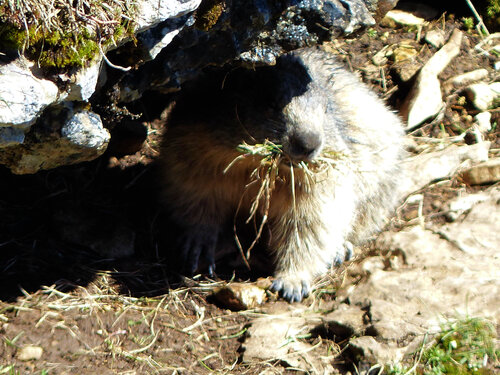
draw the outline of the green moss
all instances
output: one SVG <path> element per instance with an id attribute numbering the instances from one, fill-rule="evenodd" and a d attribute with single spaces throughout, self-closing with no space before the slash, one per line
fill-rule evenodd
<path id="1" fill-rule="evenodd" d="M 494 28 L 495 30 L 499 28 L 500 24 L 500 0 L 489 0 L 488 5 L 486 11 L 486 23 L 487 23 L 489 27 Z"/>
<path id="2" fill-rule="evenodd" d="M 45 33 L 34 27 L 29 27 L 28 32 L 16 28 L 11 25 L 3 24 L 0 27 L 0 46 L 7 50 L 13 50 L 24 51 L 27 57 L 37 62 L 43 68 L 54 68 L 61 69 L 85 66 L 89 62 L 93 60 L 99 53 L 98 45 L 95 38 L 87 32 L 78 33 L 74 32 L 69 32 L 62 35 L 58 30 L 50 33 Z"/>
<path id="3" fill-rule="evenodd" d="M 37 62 L 41 68 L 64 70 L 85 66 L 99 56 L 99 42 L 105 50 L 116 42 L 132 35 L 134 28 L 134 23 L 126 18 L 132 18 L 135 8 L 123 10 L 120 5 L 113 9 L 101 7 L 100 0 L 90 0 L 91 6 L 87 9 L 88 15 L 94 17 L 101 16 L 108 20 L 114 20 L 119 22 L 108 22 L 95 27 L 85 21 L 75 21 L 70 10 L 65 7 L 59 9 L 59 12 L 51 14 L 50 22 L 40 22 L 40 18 L 25 9 L 22 3 L 16 3 L 12 2 L 0 4 L 0 51 L 8 53 L 22 52 L 30 59 Z M 42 7 L 50 3 L 44 0 L 37 0 Z M 36 0 L 26 0 L 31 3 Z M 128 17 L 121 17 L 124 13 Z M 45 25 L 51 25 L 50 29 Z"/>
<path id="4" fill-rule="evenodd" d="M 200 6 L 196 12 L 196 16 L 195 27 L 201 30 L 206 31 L 210 30 L 217 22 L 222 14 L 224 10 L 225 5 L 223 0 L 205 0 Z"/>

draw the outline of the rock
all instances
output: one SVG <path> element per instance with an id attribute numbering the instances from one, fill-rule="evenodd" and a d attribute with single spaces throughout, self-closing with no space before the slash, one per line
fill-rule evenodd
<path id="1" fill-rule="evenodd" d="M 456 220 L 464 213 L 470 210 L 475 205 L 488 199 L 488 194 L 484 193 L 479 193 L 475 194 L 472 194 L 459 197 L 453 200 L 449 204 L 449 209 L 446 214 L 446 218 L 451 222 Z"/>
<path id="2" fill-rule="evenodd" d="M 425 333 L 439 331 L 441 322 L 467 316 L 479 316 L 489 318 L 495 325 L 500 319 L 499 281 L 500 259 L 497 254 L 500 242 L 496 227 L 500 217 L 500 188 L 488 191 L 486 199 L 470 199 L 476 202 L 462 221 L 458 221 L 430 230 L 417 226 L 406 228 L 397 233 L 386 232 L 376 241 L 376 247 L 381 251 L 402 251 L 405 255 L 406 263 L 403 268 L 396 270 L 390 269 L 376 270 L 362 282 L 338 294 L 340 298 L 345 298 L 353 305 L 367 306 L 363 313 L 371 319 L 373 339 L 351 339 L 349 345 L 353 344 L 363 350 L 372 364 L 397 360 L 403 351 L 408 348 Z"/>
<path id="3" fill-rule="evenodd" d="M 391 10 L 387 12 L 384 18 L 381 22 L 381 25 L 391 27 L 395 27 L 396 25 L 403 26 L 416 26 L 425 24 L 425 19 L 415 16 L 411 13 L 400 10 Z"/>
<path id="4" fill-rule="evenodd" d="M 408 82 L 415 77 L 415 76 L 419 71 L 422 67 L 422 64 L 413 58 L 409 59 L 405 60 L 395 63 L 391 66 L 391 73 L 396 74 L 402 82 Z"/>
<path id="5" fill-rule="evenodd" d="M 179 90 L 181 83 L 194 78 L 205 66 L 222 66 L 226 64 L 236 64 L 252 68 L 257 65 L 273 65 L 279 55 L 289 50 L 318 44 L 342 33 L 346 34 L 375 23 L 370 11 L 376 12 L 378 1 L 349 0 L 344 2 L 316 1 L 298 1 L 286 4 L 260 2 L 247 2 L 239 1 L 227 2 L 212 26 L 200 26 L 198 21 L 211 9 L 205 9 L 202 4 L 196 15 L 193 27 L 184 27 L 175 38 L 178 42 L 169 44 L 154 61 L 126 74 L 121 81 L 117 83 L 120 94 L 119 100 L 127 102 L 139 98 L 144 91 L 153 89 L 166 93 Z M 314 26 L 307 20 L 314 20 Z"/>
<path id="6" fill-rule="evenodd" d="M 395 63 L 398 63 L 412 58 L 418 55 L 418 51 L 415 48 L 409 41 L 406 42 L 403 42 L 398 45 L 393 51 L 392 58 Z"/>
<path id="7" fill-rule="evenodd" d="M 406 160 L 403 165 L 406 171 L 406 177 L 401 183 L 401 194 L 405 196 L 420 189 L 433 181 L 440 179 L 447 178 L 453 175 L 462 164 L 465 161 L 469 160 L 476 163 L 488 160 L 488 151 L 490 146 L 490 142 L 482 142 L 478 144 L 466 146 L 460 146 L 452 145 L 441 151 L 431 152 L 426 154 L 424 153 Z"/>
<path id="8" fill-rule="evenodd" d="M 380 17 L 398 2 L 394 0 L 299 1 L 287 2 L 248 1 L 239 0 L 229 1 L 173 0 L 169 1 L 139 0 L 136 4 L 133 35 L 98 45 L 103 50 L 95 56 L 95 64 L 56 76 L 57 84 L 41 77 L 44 73 L 32 63 L 19 58 L 0 68 L 0 128 L 5 128 L 0 131 L 0 162 L 7 159 L 12 166 L 25 152 L 24 161 L 34 158 L 33 154 L 44 149 L 48 156 L 48 136 L 27 136 L 30 127 L 51 107 L 59 105 L 68 106 L 70 101 L 80 107 L 89 100 L 92 111 L 108 115 L 107 111 L 133 101 L 140 99 L 144 92 L 154 90 L 164 93 L 169 93 L 179 90 L 182 83 L 194 78 L 205 68 L 230 64 L 252 68 L 257 65 L 272 65 L 281 54 L 297 48 L 315 45 L 339 35 L 352 33 L 357 30 L 375 24 L 374 16 Z M 29 168 L 13 167 L 21 174 L 30 170 L 37 171 L 38 167 Z M 43 164 L 49 168 L 57 167 L 54 157 L 51 163 Z M 12 149 L 16 144 L 25 146 Z M 106 65 L 101 64 L 102 59 L 106 60 Z M 61 146 L 54 143 L 54 148 Z M 43 141 L 44 145 L 36 145 Z"/>
<path id="9" fill-rule="evenodd" d="M 41 357 L 43 353 L 43 348 L 38 346 L 26 346 L 24 347 L 19 349 L 17 353 L 17 358 L 22 361 L 26 361 L 39 360 Z"/>
<path id="10" fill-rule="evenodd" d="M 474 123 L 470 130 L 474 136 L 477 144 L 484 141 L 484 135 L 492 129 L 491 124 L 491 117 L 492 117 L 490 112 L 479 112 L 474 118 Z"/>
<path id="11" fill-rule="evenodd" d="M 498 265 L 498 258 L 495 254 L 499 247 L 500 243 L 500 237 L 495 227 L 500 217 L 500 190 L 498 187 L 488 190 L 486 200 L 479 196 L 474 197 L 476 202 L 462 220 L 447 224 L 434 231 L 448 241 L 466 256 L 487 256 L 483 259 L 483 263 L 491 260 L 492 264 L 485 268 L 485 273 L 480 275 L 480 280 L 488 280 L 488 277 L 497 277 L 499 268 L 492 274 L 488 274 L 487 270 L 491 267 Z M 479 263 L 477 270 L 482 270 Z"/>
<path id="12" fill-rule="evenodd" d="M 34 64 L 23 59 L 18 60 L 6 65 L 0 66 L 0 127 L 12 127 L 25 130 L 36 121 L 42 110 L 57 100 L 59 94 L 57 85 L 51 81 L 37 78 L 32 73 L 30 69 Z"/>
<path id="13" fill-rule="evenodd" d="M 360 337 L 355 337 L 349 341 L 349 350 L 354 352 L 354 356 L 362 359 L 362 362 L 367 362 L 371 364 L 383 364 L 391 362 L 400 362 L 404 354 L 404 350 L 396 347 L 396 345 L 390 346 L 384 343 L 378 342 L 374 337 L 368 336 L 364 336 Z"/>
<path id="14" fill-rule="evenodd" d="M 337 301 L 325 308 L 330 313 L 320 314 L 300 306 L 288 305 L 285 309 L 276 302 L 264 316 L 253 321 L 243 345 L 243 361 L 249 363 L 256 361 L 279 360 L 289 365 L 311 373 L 322 373 L 329 369 L 310 343 L 300 337 L 326 337 L 342 344 L 342 357 L 354 362 L 358 369 L 402 361 L 403 356 L 409 356 L 419 349 L 427 336 L 440 331 L 442 323 L 468 316 L 484 317 L 496 324 L 500 321 L 499 279 L 500 259 L 497 255 L 500 241 L 496 227 L 500 219 L 500 187 L 495 187 L 486 192 L 463 196 L 450 203 L 450 209 L 461 210 L 467 214 L 453 223 L 427 229 L 420 226 L 407 227 L 398 232 L 385 232 L 376 240 L 375 247 L 382 254 L 401 253 L 405 263 L 399 268 L 373 268 L 371 273 L 361 278 L 355 277 L 355 285 L 348 284 L 337 291 Z M 370 256 L 361 261 L 361 266 L 374 258 Z"/>
<path id="15" fill-rule="evenodd" d="M 462 171 L 460 175 L 464 182 L 470 185 L 476 185 L 496 183 L 496 182 L 500 181 L 500 158 L 494 158 L 496 159 L 491 159 L 485 162 L 471 167 L 463 171 Z"/>
<path id="16" fill-rule="evenodd" d="M 454 87 L 459 87 L 463 86 L 479 81 L 488 77 L 488 71 L 485 69 L 476 69 L 478 70 L 471 71 L 454 77 L 449 80 Z"/>
<path id="17" fill-rule="evenodd" d="M 88 111 L 82 111 L 73 114 L 63 126 L 61 130 L 62 138 L 66 139 L 74 146 L 85 149 L 91 149 L 100 153 L 104 152 L 109 141 L 110 135 L 107 129 L 103 128 L 99 115 Z"/>
<path id="18" fill-rule="evenodd" d="M 365 312 L 359 307 L 345 304 L 341 304 L 338 308 L 322 317 L 323 322 L 322 324 L 331 336 L 336 338 L 337 341 L 355 336 L 363 336 L 368 326 L 365 323 Z"/>
<path id="19" fill-rule="evenodd" d="M 243 310 L 255 308 L 263 303 L 267 300 L 265 289 L 253 284 L 245 283 L 231 283 L 220 288 L 215 291 L 214 296 L 218 301 L 226 307 L 232 310 Z"/>
<path id="20" fill-rule="evenodd" d="M 476 125 L 478 130 L 483 134 L 491 130 L 491 113 L 489 112 L 481 112 L 474 117 Z"/>
<path id="21" fill-rule="evenodd" d="M 317 363 L 308 353 L 312 346 L 296 339 L 308 331 L 306 319 L 299 317 L 294 317 L 289 314 L 282 314 L 280 315 L 270 315 L 264 318 L 255 319 L 248 331 L 248 337 L 242 346 L 244 350 L 242 358 L 243 362 L 250 363 L 255 361 L 280 360 L 295 368 L 306 370 L 310 368 L 301 353 L 304 353 L 305 357 Z"/>
<path id="22" fill-rule="evenodd" d="M 500 99 L 500 82 L 495 82 L 490 84 L 482 83 L 477 83 L 471 85 L 466 88 L 465 92 L 468 97 L 472 102 L 476 108 L 482 111 L 486 111 L 494 106 L 497 106 Z"/>
<path id="23" fill-rule="evenodd" d="M 388 60 L 388 56 L 393 53 L 391 49 L 390 51 L 390 46 L 385 46 L 373 56 L 372 59 L 373 64 L 377 66 L 381 66 L 386 64 Z"/>
<path id="24" fill-rule="evenodd" d="M 411 130 L 426 120 L 433 117 L 439 113 L 443 106 L 442 96 L 440 82 L 437 76 L 460 51 L 460 47 L 462 39 L 462 32 L 455 28 L 448 42 L 433 56 L 429 60 L 420 71 L 415 83 L 410 92 L 403 102 L 400 112 L 401 116 L 407 120 L 407 130 Z"/>
<path id="25" fill-rule="evenodd" d="M 436 48 L 440 48 L 444 45 L 445 41 L 445 34 L 444 30 L 440 29 L 434 29 L 429 31 L 425 34 L 425 38 L 424 38 L 426 42 Z"/>
<path id="26" fill-rule="evenodd" d="M 60 75 L 60 78 L 68 82 L 68 88 L 66 96 L 63 100 L 70 101 L 88 101 L 89 99 L 95 91 L 101 69 L 102 59 L 93 63 L 91 66 L 82 68 L 70 77 Z"/>
<path id="27" fill-rule="evenodd" d="M 152 60 L 167 46 L 171 43 L 174 37 L 178 35 L 181 30 L 186 26 L 192 26 L 194 20 L 187 15 L 181 17 L 175 18 L 162 23 L 159 27 L 149 29 L 139 34 L 138 39 L 144 47 L 145 53 L 143 55 L 145 61 Z"/>
<path id="28" fill-rule="evenodd" d="M 20 174 L 35 173 L 40 170 L 92 160 L 99 156 L 106 150 L 110 137 L 108 130 L 104 128 L 98 115 L 89 111 L 83 110 L 75 112 L 70 106 L 56 107 L 39 120 L 40 126 L 35 125 L 23 144 L 15 147 L 4 148 L 0 156 L 0 161 L 10 168 L 13 173 Z"/>
<path id="29" fill-rule="evenodd" d="M 149 0 L 140 0 L 137 5 L 138 9 L 137 15 L 134 21 L 136 22 L 137 26 L 136 32 L 140 32 L 152 27 L 166 20 L 179 17 L 193 11 L 199 7 L 201 0 L 171 0 L 167 1 Z"/>
<path id="30" fill-rule="evenodd" d="M 21 129 L 10 127 L 0 127 L 0 148 L 5 147 L 11 146 L 23 143 L 25 137 L 24 133 L 25 132 Z"/>

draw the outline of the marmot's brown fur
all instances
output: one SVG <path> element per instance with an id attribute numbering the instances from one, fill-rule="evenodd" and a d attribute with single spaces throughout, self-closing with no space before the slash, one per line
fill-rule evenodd
<path id="1" fill-rule="evenodd" d="M 236 150 L 240 143 L 259 144 L 268 140 L 283 146 L 286 157 L 280 168 L 267 213 L 270 232 L 269 248 L 276 266 L 273 288 L 289 301 L 298 301 L 308 294 L 313 278 L 326 272 L 331 265 L 343 261 L 353 244 L 358 244 L 379 228 L 396 204 L 396 189 L 400 171 L 399 165 L 404 153 L 402 148 L 403 132 L 400 120 L 354 75 L 341 66 L 332 55 L 318 49 L 303 49 L 280 56 L 276 66 L 253 69 L 237 69 L 224 74 L 212 74 L 189 85 L 179 100 L 169 119 L 162 159 L 166 205 L 171 214 L 186 230 L 179 251 L 188 271 L 196 271 L 200 255 L 208 260 L 212 271 L 217 241 L 225 223 L 233 220 L 236 211 L 247 214 L 259 188 L 247 187 L 252 172 L 260 163 L 260 157 L 241 158 L 224 173 L 229 164 L 242 153 Z M 311 184 L 305 182 L 308 177 L 302 169 L 294 168 L 295 200 L 291 192 L 290 163 L 316 160 L 325 149 L 343 156 L 334 167 Z"/>

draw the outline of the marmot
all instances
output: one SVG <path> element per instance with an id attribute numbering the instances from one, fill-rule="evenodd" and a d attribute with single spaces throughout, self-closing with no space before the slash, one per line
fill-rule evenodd
<path id="1" fill-rule="evenodd" d="M 161 158 L 165 200 L 171 216 L 186 229 L 179 250 L 188 272 L 195 272 L 200 256 L 208 261 L 212 272 L 218 238 L 226 223 L 233 220 L 236 213 L 247 214 L 259 190 L 258 184 L 249 184 L 252 174 L 262 161 L 262 156 L 254 155 L 238 158 L 242 153 L 237 149 L 240 144 L 263 144 L 269 142 L 280 147 L 283 153 L 273 188 L 269 190 L 270 202 L 264 213 L 264 204 L 259 205 L 258 212 L 266 217 L 270 232 L 269 247 L 275 266 L 273 289 L 290 301 L 299 301 L 309 293 L 312 280 L 327 271 L 331 265 L 342 262 L 349 254 L 353 244 L 358 244 L 377 230 L 394 207 L 403 151 L 403 129 L 400 119 L 352 73 L 346 70 L 333 55 L 317 48 L 306 48 L 282 55 L 275 66 L 250 69 L 240 68 L 220 73 L 212 73 L 186 86 L 167 122 L 167 130 Z M 326 151 L 333 151 L 339 160 L 311 182 L 311 173 L 297 167 L 301 162 L 312 163 Z"/>

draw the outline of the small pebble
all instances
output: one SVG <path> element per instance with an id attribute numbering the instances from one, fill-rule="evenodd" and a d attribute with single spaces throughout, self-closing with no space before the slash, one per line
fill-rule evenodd
<path id="1" fill-rule="evenodd" d="M 43 353 L 43 349 L 41 347 L 37 346 L 27 346 L 19 349 L 17 354 L 17 358 L 22 361 L 39 360 L 41 357 Z"/>

